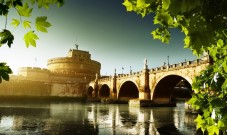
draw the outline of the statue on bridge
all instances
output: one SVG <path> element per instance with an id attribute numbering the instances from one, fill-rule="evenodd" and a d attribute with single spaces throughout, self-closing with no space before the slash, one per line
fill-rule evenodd
<path id="1" fill-rule="evenodd" d="M 144 69 L 148 69 L 147 60 L 145 57 L 144 62 Z"/>

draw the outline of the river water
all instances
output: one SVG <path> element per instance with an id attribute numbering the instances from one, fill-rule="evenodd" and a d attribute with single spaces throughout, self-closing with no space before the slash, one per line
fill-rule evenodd
<path id="1" fill-rule="evenodd" d="M 197 115 L 186 114 L 184 108 L 184 103 L 178 103 L 176 107 L 146 108 L 142 108 L 130 107 L 126 104 L 109 104 L 87 103 L 25 103 L 0 103 L 0 135 L 70 135 L 138 135 L 165 135 L 157 129 L 162 129 L 162 131 L 172 131 L 163 127 L 175 127 L 178 134 L 187 135 L 191 135 L 195 133 L 195 127 L 194 120 Z"/>

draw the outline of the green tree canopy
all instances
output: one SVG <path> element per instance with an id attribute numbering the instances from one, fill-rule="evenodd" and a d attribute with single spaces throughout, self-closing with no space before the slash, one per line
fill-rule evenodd
<path id="1" fill-rule="evenodd" d="M 201 54 L 204 50 L 207 51 L 214 45 L 216 46 L 217 40 L 227 38 L 227 9 L 226 11 L 227 4 L 227 0 L 166 0 L 125 0 L 123 4 L 126 7 L 127 11 L 134 11 L 139 14 L 143 17 L 151 13 L 155 14 L 153 23 L 159 25 L 157 29 L 151 32 L 154 39 L 159 39 L 163 42 L 168 43 L 170 39 L 170 33 L 169 29 L 173 28 L 177 28 L 181 30 L 185 35 L 184 43 L 186 48 L 190 48 L 194 53 Z"/>
<path id="2" fill-rule="evenodd" d="M 10 25 L 16 28 L 21 25 L 23 28 L 27 30 L 27 33 L 25 33 L 24 38 L 25 43 L 26 47 L 29 47 L 30 45 L 35 47 L 36 46 L 36 42 L 39 38 L 37 34 L 37 32 L 43 32 L 47 33 L 47 27 L 48 29 L 51 25 L 47 20 L 47 16 L 37 16 L 35 20 L 30 20 L 33 12 L 32 13 L 33 9 L 34 6 L 38 6 L 38 8 L 43 8 L 48 9 L 50 5 L 56 5 L 60 7 L 64 4 L 64 0 L 0 0 L 0 12 L 1 20 L 3 23 L 5 18 L 5 26 L 0 33 L 0 47 L 6 44 L 9 48 L 13 44 L 14 38 L 14 36 L 12 32 L 8 29 L 7 30 L 8 22 L 10 21 L 8 17 L 8 14 L 14 10 L 15 10 L 18 16 L 17 18 L 12 18 L 11 21 Z M 6 63 L 0 63 L 0 83 L 2 79 L 7 80 L 9 80 L 9 74 L 12 73 L 11 69 L 8 67 Z M 34 26 L 31 25 L 34 24 Z"/>
<path id="3" fill-rule="evenodd" d="M 196 77 L 192 85 L 194 92 L 193 97 L 188 101 L 195 109 L 203 111 L 203 114 L 198 116 L 195 121 L 197 124 L 197 128 L 205 132 L 209 133 L 209 135 L 220 134 L 226 133 L 227 129 L 227 116 L 226 112 L 227 108 L 227 41 L 227 0 L 155 0 L 124 0 L 123 6 L 124 5 L 128 11 L 133 11 L 139 14 L 143 17 L 151 13 L 155 14 L 153 23 L 159 26 L 151 33 L 154 39 L 158 39 L 168 44 L 171 36 L 170 29 L 176 28 L 182 31 L 185 35 L 184 42 L 184 47 L 191 49 L 194 54 L 201 55 L 205 50 L 213 59 L 213 65 L 208 66 L 207 69 L 200 73 L 202 74 Z"/>

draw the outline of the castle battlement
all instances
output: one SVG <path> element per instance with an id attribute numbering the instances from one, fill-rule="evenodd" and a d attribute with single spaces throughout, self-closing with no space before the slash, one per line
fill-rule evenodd
<path id="1" fill-rule="evenodd" d="M 30 80 L 37 81 L 49 81 L 49 79 L 50 71 L 48 69 L 36 67 L 22 67 L 18 69 L 18 79 Z"/>
<path id="2" fill-rule="evenodd" d="M 59 63 L 85 63 L 97 65 L 102 65 L 98 62 L 90 59 L 81 59 L 77 58 L 65 57 L 57 57 L 59 58 L 55 58 L 49 59 L 47 64 L 48 66 L 52 64 Z"/>
<path id="3" fill-rule="evenodd" d="M 22 73 L 23 72 L 40 72 L 49 74 L 51 72 L 49 70 L 45 68 L 35 67 L 20 67 L 18 70 L 18 74 Z"/>

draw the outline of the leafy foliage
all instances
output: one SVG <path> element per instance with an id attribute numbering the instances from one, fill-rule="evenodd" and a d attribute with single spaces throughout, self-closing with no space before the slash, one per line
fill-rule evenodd
<path id="1" fill-rule="evenodd" d="M 124 0 L 123 6 L 124 5 L 128 11 L 134 11 L 139 14 L 143 17 L 151 13 L 155 13 L 154 20 L 154 24 L 158 24 L 160 26 L 155 30 L 152 33 L 155 39 L 159 39 L 163 42 L 168 43 L 170 38 L 169 29 L 172 28 L 177 28 L 181 30 L 185 35 L 185 47 L 192 49 L 193 52 L 197 54 L 201 54 L 204 50 L 208 52 L 208 48 L 212 46 L 212 44 L 216 44 L 217 40 L 217 36 L 226 38 L 227 34 L 227 10 L 225 9 L 227 6 L 227 1 L 223 0 L 218 0 L 214 2 L 213 0 L 154 0 Z"/>
<path id="2" fill-rule="evenodd" d="M 201 129 L 204 133 L 206 131 L 210 135 L 227 134 L 227 116 L 226 112 L 227 108 L 227 9 L 226 11 L 227 4 L 226 0 L 152 0 L 124 0 L 123 4 L 126 8 L 127 11 L 133 11 L 139 14 L 143 17 L 151 13 L 155 14 L 153 23 L 159 26 L 153 31 L 151 33 L 154 39 L 158 39 L 165 43 L 169 43 L 170 38 L 171 36 L 170 29 L 175 28 L 179 29 L 185 34 L 184 43 L 184 47 L 191 49 L 194 54 L 200 55 L 204 52 L 208 52 L 213 61 L 213 65 L 208 66 L 206 70 L 202 71 L 201 74 L 194 79 L 193 86 L 194 93 L 188 103 L 191 104 L 194 109 L 202 111 L 202 115 L 198 115 L 195 121 L 197 124 L 197 129 Z"/>
<path id="3" fill-rule="evenodd" d="M 0 46 L 4 45 L 2 44 L 7 44 L 10 48 L 13 43 L 14 39 L 14 35 L 7 29 L 7 16 L 10 11 L 14 10 L 18 13 L 19 19 L 15 18 L 12 18 L 12 22 L 10 24 L 16 28 L 22 24 L 23 28 L 25 29 L 29 29 L 27 33 L 24 35 L 24 39 L 26 47 L 29 47 L 30 45 L 35 47 L 36 45 L 36 41 L 39 39 L 37 33 L 36 35 L 36 31 L 41 32 L 47 32 L 47 28 L 48 28 L 52 25 L 47 21 L 47 17 L 44 16 L 38 17 L 37 16 L 35 21 L 30 20 L 32 15 L 33 7 L 33 6 L 37 5 L 39 9 L 40 8 L 43 8 L 48 9 L 50 5 L 52 5 L 57 4 L 59 8 L 60 7 L 64 4 L 64 0 L 1 0 L 0 3 L 0 16 L 1 16 L 6 19 L 5 24 L 5 28 L 1 31 L 0 32 Z M 6 80 L 10 80 L 8 74 L 12 72 L 10 68 L 5 64 L 7 63 L 0 63 L 0 81 L 1 83 L 2 79 Z M 33 27 L 32 22 L 35 22 Z"/>

